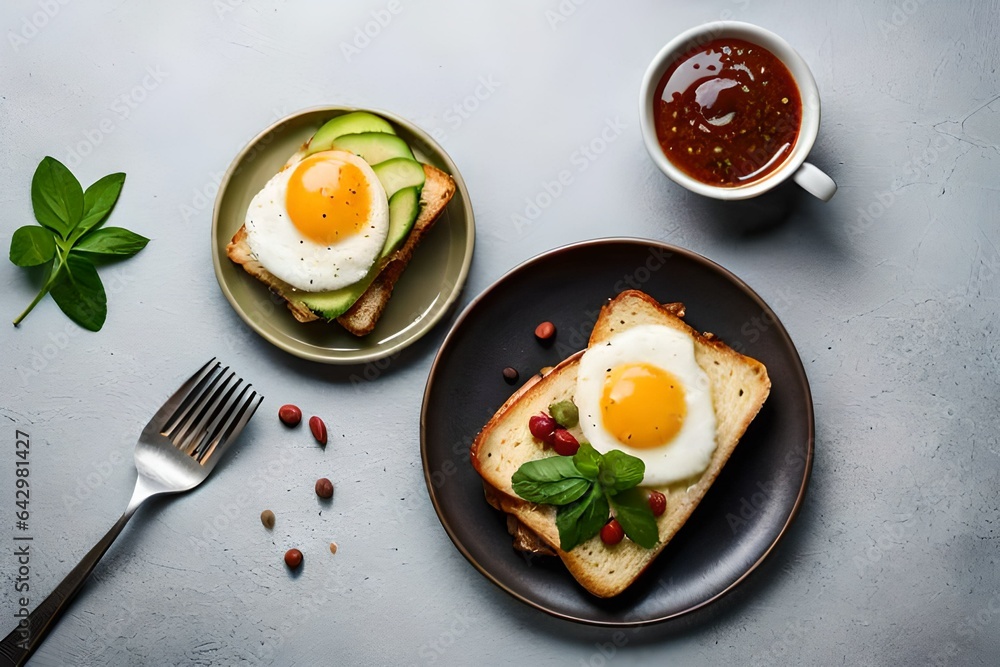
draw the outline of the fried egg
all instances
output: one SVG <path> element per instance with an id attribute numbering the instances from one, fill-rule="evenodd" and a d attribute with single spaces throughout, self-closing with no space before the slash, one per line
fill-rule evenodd
<path id="1" fill-rule="evenodd" d="M 702 473 L 708 466 L 716 446 L 716 417 L 712 403 L 710 380 L 695 360 L 693 339 L 687 334 L 663 325 L 648 324 L 633 327 L 586 351 L 580 359 L 575 398 L 580 414 L 580 427 L 585 438 L 602 454 L 616 448 L 645 462 L 644 485 L 658 486 L 686 479 Z"/>
<path id="2" fill-rule="evenodd" d="M 295 288 L 312 292 L 338 289 L 360 281 L 380 256 L 389 228 L 388 202 L 385 191 L 371 167 L 359 157 L 343 151 L 323 151 L 289 164 L 267 182 L 251 201 L 245 220 L 248 244 L 257 260 L 271 273 Z"/>

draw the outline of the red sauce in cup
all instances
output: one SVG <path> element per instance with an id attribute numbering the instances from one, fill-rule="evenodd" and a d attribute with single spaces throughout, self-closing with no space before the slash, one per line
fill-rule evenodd
<path id="1" fill-rule="evenodd" d="M 793 77 L 786 67 L 774 54 L 760 46 L 743 40 L 726 38 L 715 40 L 682 56 L 670 66 L 658 84 L 654 100 L 654 121 L 661 148 L 672 163 L 692 178 L 712 186 L 737 187 L 759 180 L 779 167 L 790 154 L 797 138 L 802 117 L 801 98 Z"/>

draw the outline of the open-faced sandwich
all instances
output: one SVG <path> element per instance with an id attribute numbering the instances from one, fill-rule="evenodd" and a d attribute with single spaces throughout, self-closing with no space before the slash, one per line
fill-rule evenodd
<path id="1" fill-rule="evenodd" d="M 417 162 L 410 147 L 387 120 L 368 112 L 352 112 L 329 120 L 313 136 L 251 200 L 244 223 L 227 247 L 227 256 L 285 300 L 295 319 L 304 322 L 320 319 L 335 320 L 358 337 L 372 332 L 417 245 L 435 222 L 455 192 L 453 177 L 430 165 Z"/>
<path id="2" fill-rule="evenodd" d="M 596 597 L 611 597 L 624 591 L 653 561 L 683 525 L 709 489 L 770 392 L 770 380 L 762 363 L 734 351 L 711 334 L 700 334 L 683 321 L 683 304 L 661 304 L 644 293 L 629 289 L 603 306 L 586 348 L 544 374 L 531 379 L 508 400 L 482 430 L 471 447 L 472 464 L 483 479 L 488 502 L 509 515 L 508 524 L 517 548 L 558 555 L 578 582 Z"/>

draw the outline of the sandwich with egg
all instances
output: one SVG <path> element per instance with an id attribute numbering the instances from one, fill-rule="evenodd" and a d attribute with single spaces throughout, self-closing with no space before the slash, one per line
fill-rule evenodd
<path id="1" fill-rule="evenodd" d="M 227 246 L 228 257 L 283 298 L 297 321 L 335 320 L 351 333 L 360 337 L 372 332 L 415 249 L 443 211 L 456 190 L 453 177 L 435 167 L 417 161 L 412 150 L 388 121 L 374 114 L 358 111 L 335 117 L 322 126 L 250 202 L 244 223 Z"/>
<path id="2" fill-rule="evenodd" d="M 601 598 L 620 594 L 649 566 L 686 521 L 711 486 L 770 392 L 770 382 L 764 364 L 736 352 L 709 333 L 699 333 L 683 321 L 683 304 L 661 304 L 643 292 L 628 289 L 603 306 L 586 348 L 542 375 L 534 377 L 510 397 L 474 440 L 471 449 L 472 464 L 483 480 L 488 502 L 508 515 L 508 527 L 520 549 L 557 555 L 584 589 Z"/>

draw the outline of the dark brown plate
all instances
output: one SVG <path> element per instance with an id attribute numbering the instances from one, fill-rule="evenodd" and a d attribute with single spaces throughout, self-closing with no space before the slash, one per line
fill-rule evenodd
<path id="1" fill-rule="evenodd" d="M 688 250 L 648 240 L 618 238 L 582 242 L 549 251 L 514 268 L 471 302 L 455 323 L 438 352 L 426 386 L 421 415 L 421 451 L 428 491 L 442 524 L 457 548 L 481 573 L 517 599 L 557 617 L 595 625 L 632 626 L 666 621 L 697 609 L 728 593 L 762 562 L 786 532 L 802 501 L 811 468 L 814 438 L 813 406 L 807 379 L 793 343 L 773 312 L 745 283 L 720 266 Z M 680 301 L 686 305 L 688 322 L 698 330 L 711 331 L 734 348 L 765 363 L 772 382 L 771 394 L 711 489 L 686 524 L 644 574 L 627 591 L 613 599 L 597 599 L 579 586 L 557 559 L 525 556 L 513 550 L 504 517 L 484 501 L 481 481 L 469 462 L 468 445 L 513 390 L 500 374 L 506 366 L 516 367 L 523 382 L 541 367 L 553 365 L 585 345 L 603 302 L 628 288 L 639 288 L 662 302 Z M 557 326 L 556 343 L 544 348 L 533 337 L 534 326 L 547 319 Z"/>

